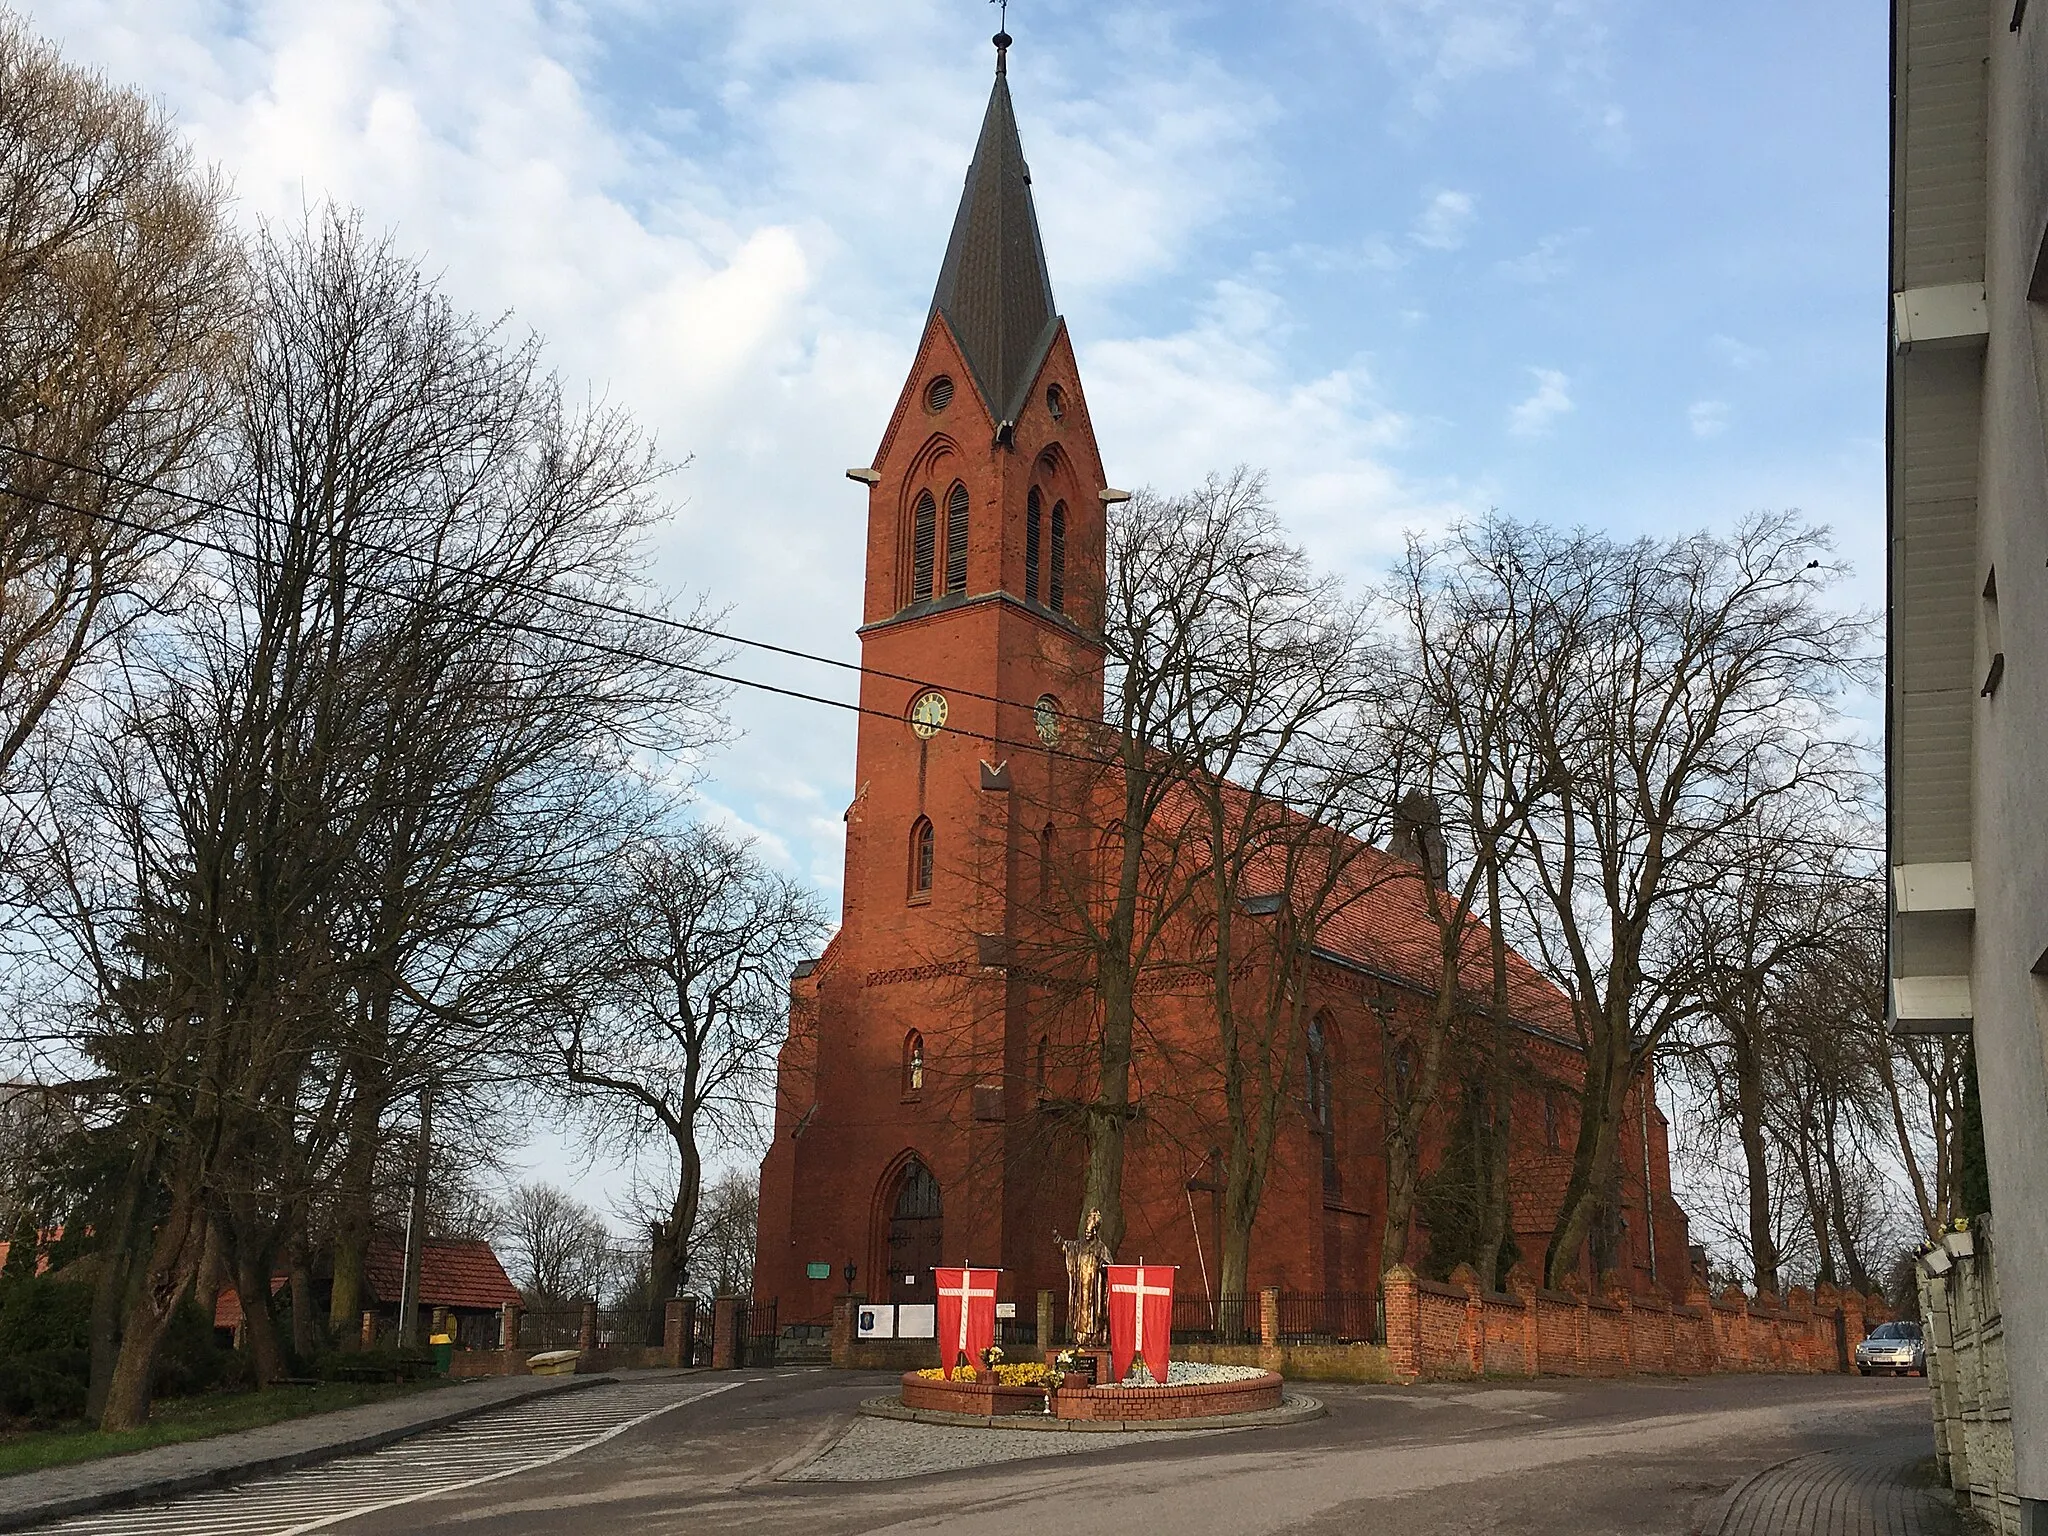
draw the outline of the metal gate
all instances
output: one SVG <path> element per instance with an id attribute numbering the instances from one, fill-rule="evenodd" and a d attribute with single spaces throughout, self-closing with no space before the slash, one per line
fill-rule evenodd
<path id="1" fill-rule="evenodd" d="M 774 1365 L 778 1333 L 776 1300 L 740 1299 L 734 1307 L 735 1366 L 744 1368 Z"/>

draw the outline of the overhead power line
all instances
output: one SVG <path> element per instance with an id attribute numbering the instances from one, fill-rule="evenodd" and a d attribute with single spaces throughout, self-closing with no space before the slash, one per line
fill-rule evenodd
<path id="1" fill-rule="evenodd" d="M 868 666 L 594 597 L 503 576 L 492 578 L 492 584 L 553 606 L 558 613 L 577 609 L 856 674 L 1026 711 L 1035 709 L 1038 702 L 1013 699 L 954 684 Z M 903 714 L 653 654 L 593 637 L 506 617 L 478 615 L 484 622 L 518 633 L 578 646 L 593 652 L 838 711 L 903 723 Z M 177 489 L 12 444 L 0 443 L 0 451 L 197 507 L 278 527 L 289 525 L 276 514 Z M 92 508 L 14 486 L 3 486 L 0 494 L 70 512 L 141 534 L 236 559 L 251 559 L 251 552 L 181 530 L 164 530 L 101 508 Z M 1019 749 L 1099 767 L 1099 759 L 1045 744 L 1040 738 L 1010 737 L 968 729 L 948 721 L 937 732 L 980 742 L 998 750 Z M 442 573 L 473 574 L 457 562 L 369 539 L 351 536 L 354 547 Z M 1779 842 L 1884 856 L 1884 846 L 1785 834 Z M 401 600 L 410 595 L 360 580 L 358 588 Z M 1440 788 L 1388 781 L 1382 785 L 1390 793 L 1421 786 L 1442 795 Z M 1281 767 L 1314 768 L 1303 759 L 1280 757 Z M 1065 720 L 1086 724 L 1084 717 L 1065 713 Z"/>

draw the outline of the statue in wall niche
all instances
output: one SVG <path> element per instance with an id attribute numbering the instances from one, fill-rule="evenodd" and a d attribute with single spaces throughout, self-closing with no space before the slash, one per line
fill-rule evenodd
<path id="1" fill-rule="evenodd" d="M 1085 1215 L 1079 1237 L 1064 1241 L 1055 1230 L 1055 1244 L 1062 1252 L 1068 1277 L 1068 1315 L 1076 1347 L 1099 1347 L 1106 1343 L 1107 1313 L 1106 1267 L 1115 1258 L 1108 1244 L 1100 1237 L 1101 1211 L 1092 1209 Z"/>

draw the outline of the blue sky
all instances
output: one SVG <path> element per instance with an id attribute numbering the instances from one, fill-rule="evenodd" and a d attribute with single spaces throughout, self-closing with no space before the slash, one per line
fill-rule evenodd
<path id="1" fill-rule="evenodd" d="M 1887 43 L 1883 9 L 1833 0 L 1678 7 L 1641 0 L 1305 0 L 1263 4 L 1017 0 L 1011 76 L 1057 296 L 1070 322 L 1112 481 L 1175 488 L 1242 461 L 1269 470 L 1279 510 L 1317 558 L 1366 581 L 1410 529 L 1481 512 L 1636 530 L 1724 525 L 1754 508 L 1795 506 L 1837 528 L 1864 604 L 1880 595 Z M 865 499 L 841 472 L 870 458 L 916 342 L 988 88 L 994 8 L 963 0 L 13 0 L 71 55 L 156 94 L 235 184 L 247 219 L 286 217 L 327 197 L 354 204 L 440 273 L 458 303 L 536 328 L 565 377 L 635 411 L 681 468 L 655 554 L 665 588 L 708 596 L 742 632 L 852 659 Z M 754 830 L 767 854 L 836 896 L 853 737 L 846 717 L 741 693 L 732 702 L 740 738 L 704 765 L 704 812 Z M 753 675 L 844 694 L 831 673 L 746 661 Z"/>

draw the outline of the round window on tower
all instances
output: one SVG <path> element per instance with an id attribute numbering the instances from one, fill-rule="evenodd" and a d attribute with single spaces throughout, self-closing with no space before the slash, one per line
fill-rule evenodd
<path id="1" fill-rule="evenodd" d="M 1064 416 L 1064 396 L 1060 386 L 1055 384 L 1048 386 L 1045 397 L 1048 411 L 1054 421 L 1061 421 Z"/>
<path id="2" fill-rule="evenodd" d="M 934 413 L 943 412 L 954 399 L 955 385 L 950 377 L 942 375 L 931 381 L 927 388 L 925 398 L 927 408 Z"/>

